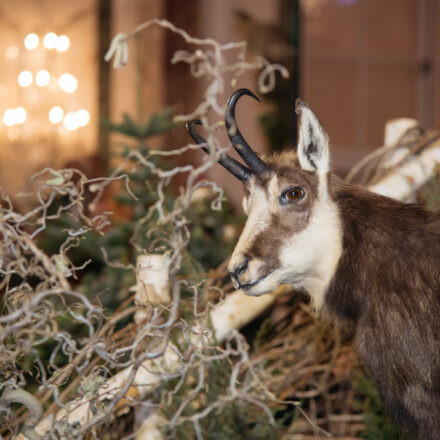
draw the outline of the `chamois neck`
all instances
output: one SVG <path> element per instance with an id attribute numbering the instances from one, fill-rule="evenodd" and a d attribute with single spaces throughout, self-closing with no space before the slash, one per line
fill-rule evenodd
<path id="1" fill-rule="evenodd" d="M 355 327 L 360 317 L 366 310 L 373 296 L 379 304 L 385 302 L 389 291 L 397 285 L 402 286 L 408 281 L 408 272 L 406 265 L 409 257 L 420 251 L 418 237 L 426 227 L 432 214 L 414 205 L 408 205 L 386 197 L 380 196 L 357 187 L 346 184 L 334 176 L 330 176 L 329 185 L 331 196 L 338 208 L 342 227 L 342 255 L 326 296 L 326 306 L 331 315 L 333 315 L 343 324 Z M 404 286 L 398 294 L 405 295 Z M 436 236 L 436 243 L 440 242 Z"/>

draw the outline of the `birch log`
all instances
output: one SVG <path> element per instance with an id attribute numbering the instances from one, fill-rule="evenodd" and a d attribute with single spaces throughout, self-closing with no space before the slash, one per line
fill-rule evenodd
<path id="1" fill-rule="evenodd" d="M 406 145 L 394 147 L 401 137 L 409 130 L 418 127 L 418 123 L 415 119 L 401 118 L 389 121 L 386 125 L 384 143 L 386 148 L 394 148 L 393 153 L 385 165 L 390 169 L 404 157 L 405 159 L 401 166 L 399 166 L 387 174 L 378 182 L 368 185 L 368 189 L 373 192 L 395 199 L 407 202 L 414 202 L 416 199 L 416 194 L 419 188 L 423 186 L 435 173 L 440 163 L 440 138 L 434 134 L 431 138 L 436 139 L 428 145 L 418 154 L 406 158 L 409 152 L 409 148 Z"/>
<path id="2" fill-rule="evenodd" d="M 410 202 L 415 201 L 415 197 L 416 191 L 426 183 L 435 173 L 436 168 L 440 163 L 440 141 L 439 139 L 421 152 L 417 158 L 415 157 L 385 177 L 379 182 L 368 187 L 370 191 L 399 200 Z"/>
<path id="3" fill-rule="evenodd" d="M 403 201 L 408 200 L 414 192 L 434 174 L 436 166 L 440 163 L 440 140 L 438 140 L 389 174 L 382 180 L 367 188 L 370 190 Z M 236 291 L 227 296 L 210 314 L 214 335 L 218 343 L 222 341 L 235 329 L 239 329 L 257 317 L 275 301 L 278 295 L 291 291 L 293 286 L 282 286 L 270 294 L 257 297 L 245 296 L 241 291 Z M 162 259 L 150 257 L 138 260 L 138 283 L 136 289 L 140 304 L 146 300 L 166 303 L 170 300 Z M 160 368 L 166 367 L 166 371 L 171 372 L 176 371 L 179 364 L 175 351 L 169 346 L 161 360 L 147 361 L 142 364 L 134 378 L 133 385 L 129 389 L 126 395 L 136 399 L 142 398 L 152 391 L 160 381 L 160 375 L 154 373 L 160 364 Z M 144 422 L 136 437 L 136 440 L 162 439 L 159 427 L 164 422 L 156 413 Z M 112 398 L 124 384 L 130 375 L 131 368 L 127 368 L 114 376 L 103 385 L 99 394 L 103 393 L 102 398 Z M 83 424 L 90 420 L 92 414 L 88 401 L 76 400 L 67 405 L 76 409 L 68 414 L 68 421 Z M 404 131 L 416 123 L 412 120 L 393 120 L 391 125 L 387 125 L 385 143 L 391 144 L 402 135 Z M 51 418 L 44 418 L 37 426 L 35 430 L 38 434 L 43 435 L 47 432 L 51 424 Z M 61 410 L 56 414 L 56 420 L 66 416 L 65 410 Z M 160 278 L 160 282 L 149 280 L 150 276 Z M 21 433 L 16 440 L 27 440 Z M 149 273 L 150 268 L 155 274 Z"/>
<path id="4" fill-rule="evenodd" d="M 130 290 L 135 291 L 135 295 L 134 299 L 135 303 L 140 308 L 136 312 L 134 318 L 135 322 L 139 324 L 146 319 L 147 315 L 143 309 L 150 304 L 169 304 L 171 301 L 169 271 L 169 264 L 168 260 L 164 255 L 158 254 L 146 254 L 138 256 L 136 267 L 136 274 L 137 284 Z"/>

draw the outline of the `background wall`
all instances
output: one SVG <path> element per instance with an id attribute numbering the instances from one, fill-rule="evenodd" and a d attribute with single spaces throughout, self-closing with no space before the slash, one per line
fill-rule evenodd
<path id="1" fill-rule="evenodd" d="M 336 0 L 303 2 L 302 15 L 302 35 L 301 88 L 303 95 L 317 111 L 332 140 L 335 166 L 341 171 L 346 171 L 354 162 L 382 144 L 384 123 L 389 119 L 403 116 L 417 118 L 426 127 L 438 126 L 440 122 L 438 91 L 440 41 L 438 27 L 433 25 L 440 16 L 439 4 L 434 0 Z"/>

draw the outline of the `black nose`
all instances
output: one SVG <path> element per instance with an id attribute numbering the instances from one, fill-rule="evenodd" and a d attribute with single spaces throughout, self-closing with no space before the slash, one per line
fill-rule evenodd
<path id="1" fill-rule="evenodd" d="M 245 258 L 237 264 L 231 272 L 231 274 L 238 282 L 238 278 L 247 270 L 248 266 L 248 260 L 249 259 Z"/>

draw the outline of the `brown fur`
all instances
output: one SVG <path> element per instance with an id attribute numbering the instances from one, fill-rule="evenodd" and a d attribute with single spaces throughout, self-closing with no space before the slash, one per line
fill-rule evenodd
<path id="1" fill-rule="evenodd" d="M 325 298 L 325 309 L 336 321 L 353 332 L 357 352 L 366 367 L 375 379 L 387 409 L 397 422 L 405 426 L 420 439 L 440 439 L 440 215 L 427 212 L 414 205 L 407 205 L 345 184 L 334 177 L 330 177 L 329 187 L 334 200 L 340 208 L 343 225 L 343 252 L 338 267 Z"/>

